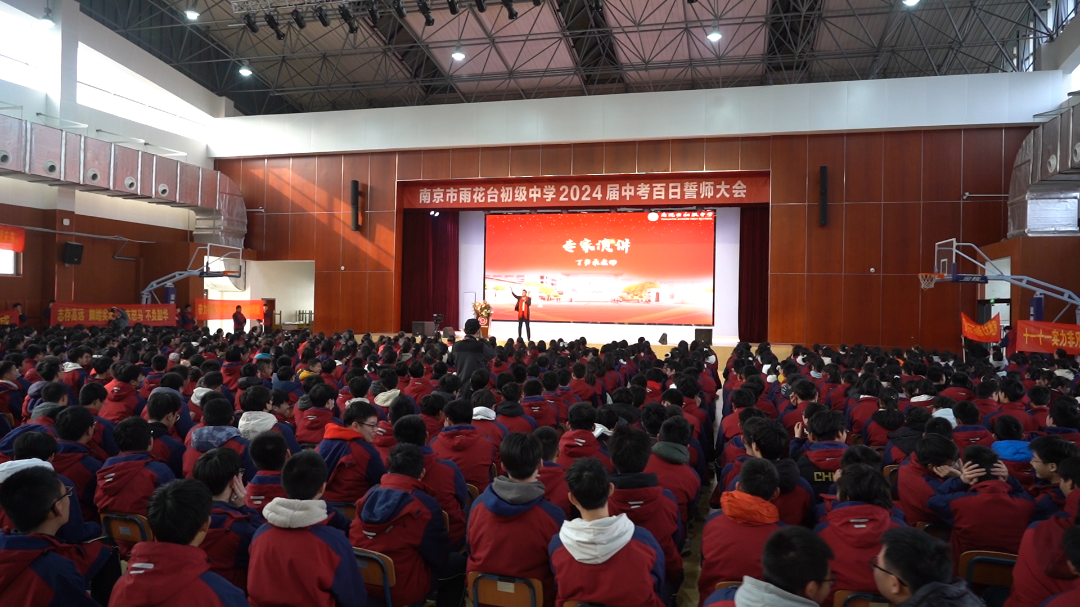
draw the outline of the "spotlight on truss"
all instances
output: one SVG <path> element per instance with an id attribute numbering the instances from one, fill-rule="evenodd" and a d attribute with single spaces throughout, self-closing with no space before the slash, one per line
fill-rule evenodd
<path id="1" fill-rule="evenodd" d="M 380 15 L 377 4 L 374 0 L 370 0 L 370 1 L 366 3 L 366 8 L 370 22 L 374 28 L 380 19 Z"/>
<path id="2" fill-rule="evenodd" d="M 304 29 L 306 26 L 306 20 L 302 12 L 298 9 L 293 9 L 290 14 L 294 22 L 299 29 Z"/>
<path id="3" fill-rule="evenodd" d="M 243 19 L 244 23 L 248 30 L 252 33 L 259 33 L 260 27 L 253 13 L 248 12 L 244 15 Z"/>
<path id="4" fill-rule="evenodd" d="M 355 34 L 359 28 L 354 17 L 346 4 L 340 5 L 339 12 L 340 16 L 343 22 L 347 25 L 349 34 Z"/>
<path id="5" fill-rule="evenodd" d="M 402 0 L 393 0 L 392 5 L 392 11 L 396 14 L 398 18 L 404 20 L 407 14 L 405 7 Z"/>
<path id="6" fill-rule="evenodd" d="M 518 12 L 514 9 L 512 0 L 502 0 L 502 3 L 506 10 L 507 15 L 510 20 L 515 20 L 518 16 Z"/>
<path id="7" fill-rule="evenodd" d="M 277 39 L 282 41 L 285 37 L 285 33 L 281 30 L 280 25 L 273 13 L 268 12 L 263 16 L 266 23 L 274 32 Z"/>
<path id="8" fill-rule="evenodd" d="M 449 12 L 453 15 L 457 15 L 460 11 L 460 7 L 457 0 L 448 0 L 447 5 L 448 3 L 448 8 Z"/>
<path id="9" fill-rule="evenodd" d="M 486 0 L 475 0 L 475 4 L 477 11 L 482 13 L 486 12 L 487 8 L 486 4 Z"/>

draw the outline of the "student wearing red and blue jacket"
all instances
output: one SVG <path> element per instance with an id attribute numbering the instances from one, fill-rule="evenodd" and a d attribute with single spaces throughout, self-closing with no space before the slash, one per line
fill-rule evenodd
<path id="1" fill-rule="evenodd" d="M 811 443 L 797 462 L 801 475 L 810 485 L 817 496 L 829 493 L 829 488 L 833 481 L 833 474 L 840 469 L 842 456 L 847 447 L 847 427 L 843 414 L 836 411 L 823 411 L 815 414 L 809 421 L 808 431 Z"/>
<path id="2" fill-rule="evenodd" d="M 241 369 L 243 368 L 244 362 L 242 361 L 243 353 L 239 346 L 230 346 L 225 353 L 225 359 L 220 370 L 222 374 L 224 385 L 232 392 L 236 392 L 239 382 Z"/>
<path id="3" fill-rule="evenodd" d="M 203 402 L 203 426 L 193 430 L 190 435 L 190 447 L 185 451 L 183 463 L 184 477 L 191 477 L 195 462 L 204 453 L 215 448 L 226 447 L 236 451 L 242 458 L 245 482 L 249 482 L 256 472 L 256 468 L 249 455 L 249 441 L 242 436 L 239 430 L 231 425 L 233 418 L 233 407 L 225 399 L 214 398 Z"/>
<path id="4" fill-rule="evenodd" d="M 1080 456 L 1080 452 L 1074 444 L 1057 436 L 1042 436 L 1036 438 L 1029 443 L 1031 454 L 1030 462 L 1036 478 L 1034 484 L 1026 488 L 1036 502 L 1036 509 L 1032 520 L 1037 521 L 1045 520 L 1064 506 L 1067 497 L 1060 486 L 1061 479 L 1059 469 L 1062 462 L 1073 457 Z"/>
<path id="5" fill-rule="evenodd" d="M 95 506 L 96 476 L 102 466 L 102 462 L 92 457 L 86 443 L 92 438 L 94 421 L 90 410 L 80 407 L 66 407 L 57 417 L 55 428 L 58 437 L 56 454 L 52 460 L 53 466 L 57 473 L 70 479 L 77 487 L 76 498 L 80 504 L 85 520 L 96 520 L 98 511 Z"/>
<path id="6" fill-rule="evenodd" d="M 324 437 L 315 450 L 325 459 L 329 478 L 324 498 L 330 503 L 353 503 L 364 495 L 369 488 L 379 483 L 386 470 L 378 451 L 372 446 L 378 415 L 373 405 L 362 400 L 349 404 L 343 415 L 344 426 L 327 425 L 324 431 Z"/>
<path id="7" fill-rule="evenodd" d="M 149 505 L 148 518 L 155 541 L 137 543 L 131 553 L 126 574 L 116 583 L 109 605 L 115 607 L 185 607 L 191 605 L 211 607 L 243 607 L 248 605 L 244 592 L 215 573 L 205 551 L 206 524 L 211 517 L 211 495 L 206 486 L 196 480 L 184 479 L 170 483 L 155 493 Z"/>
<path id="8" fill-rule="evenodd" d="M 1039 431 L 1039 423 L 1037 419 L 1028 413 L 1025 405 L 1022 401 L 1026 395 L 1022 383 L 1017 380 L 1007 379 L 1001 383 L 1000 391 L 994 394 L 1000 405 L 999 409 L 983 417 L 983 425 L 988 429 L 992 430 L 996 419 L 1001 416 L 1008 415 L 1016 417 L 1023 427 L 1026 433 L 1031 433 Z"/>
<path id="9" fill-rule="evenodd" d="M 928 506 L 946 524 L 952 527 L 951 539 L 955 564 L 959 562 L 959 556 L 968 550 L 988 550 L 1015 554 L 1018 550 L 1025 530 L 1030 522 L 1035 510 L 1035 503 L 1019 483 L 1008 475 L 1008 471 L 995 452 L 986 447 L 975 445 L 964 450 L 964 466 L 951 478 L 940 485 L 935 496 L 929 500 Z"/>
<path id="10" fill-rule="evenodd" d="M 429 445 L 438 458 L 453 461 L 462 473 L 467 483 L 476 486 L 481 492 L 491 483 L 491 465 L 497 461 L 496 447 L 493 442 L 470 423 L 473 417 L 473 410 L 469 401 L 459 399 L 449 402 L 443 409 L 446 417 L 445 426 Z"/>
<path id="11" fill-rule="evenodd" d="M 293 368 L 289 367 L 280 367 L 276 370 L 272 384 L 272 389 L 284 392 L 287 396 L 289 403 L 295 406 L 301 397 L 305 394 L 302 383 L 295 380 L 295 374 Z"/>
<path id="12" fill-rule="evenodd" d="M 450 552 L 450 540 L 438 502 L 426 492 L 422 480 L 425 471 L 423 453 L 416 445 L 404 444 L 392 448 L 390 455 L 390 471 L 383 476 L 381 484 L 374 487 L 356 503 L 357 516 L 353 521 L 349 536 L 352 545 L 387 555 L 393 560 L 398 580 L 390 591 L 393 604 L 406 605 L 421 602 L 433 590 L 438 589 L 437 606 L 444 607 L 460 605 L 464 592 L 464 555 Z M 368 594 L 377 597 L 383 588 L 368 586 Z"/>
<path id="13" fill-rule="evenodd" d="M 467 571 L 504 576 L 539 579 L 543 586 L 543 607 L 552 607 L 555 603 L 554 578 L 548 556 L 548 547 L 565 520 L 564 512 L 545 498 L 546 486 L 538 482 L 541 465 L 542 445 L 537 436 L 515 433 L 503 442 L 500 455 L 507 474 L 496 478 L 472 505 L 468 527 L 468 554 Z M 515 538 L 512 542 L 506 541 L 507 537 Z"/>
<path id="14" fill-rule="evenodd" d="M 150 452 L 154 459 L 167 465 L 177 479 L 183 477 L 184 454 L 188 448 L 172 434 L 179 420 L 186 417 L 190 424 L 190 419 L 181 399 L 176 391 L 165 388 L 160 388 L 151 394 L 144 410 L 153 439 Z"/>
<path id="15" fill-rule="evenodd" d="M 566 470 L 578 459 L 589 457 L 599 460 L 610 472 L 614 469 L 606 451 L 593 433 L 596 420 L 596 409 L 588 403 L 577 403 L 569 409 L 567 425 L 568 431 L 563 434 L 560 440 L 559 449 L 560 453 L 557 463 Z"/>
<path id="16" fill-rule="evenodd" d="M 120 454 L 105 461 L 97 472 L 96 489 L 94 501 L 98 511 L 145 515 L 151 495 L 159 487 L 176 479 L 166 465 L 155 460 L 149 452 L 152 440 L 149 424 L 141 418 L 132 417 L 117 424 L 115 437 L 121 450 Z"/>
<path id="17" fill-rule="evenodd" d="M 945 480 L 955 473 L 959 450 L 951 440 L 941 435 L 932 434 L 924 437 L 917 443 L 915 451 L 906 463 L 899 467 L 896 487 L 900 508 L 904 513 L 906 522 L 913 526 L 920 522 L 933 523 L 942 523 L 940 516 L 928 506 L 929 501 L 937 495 L 938 490 Z"/>
<path id="18" fill-rule="evenodd" d="M 539 426 L 557 427 L 560 422 L 559 410 L 554 401 L 543 395 L 543 386 L 538 379 L 529 379 L 522 386 L 523 397 L 520 402 L 526 414 L 534 419 L 535 423 Z"/>
<path id="19" fill-rule="evenodd" d="M 1080 529 L 1074 527 L 1063 534 L 1062 545 L 1067 560 L 1066 564 L 1069 570 L 1075 575 L 1080 569 Z M 1044 603 L 1044 607 L 1072 607 L 1080 602 L 1080 587 L 1075 587 L 1071 590 L 1063 592 L 1054 596 Z"/>
<path id="20" fill-rule="evenodd" d="M 517 432 L 530 433 L 538 427 L 536 420 L 532 417 L 526 414 L 525 410 L 519 401 L 521 397 L 521 390 L 518 384 L 511 382 L 503 386 L 501 392 L 504 400 L 496 406 L 497 417 L 496 421 L 506 427 L 509 433 Z"/>
<path id="21" fill-rule="evenodd" d="M 99 414 L 110 422 L 117 423 L 131 416 L 140 414 L 145 404 L 145 400 L 138 396 L 137 388 L 143 377 L 142 368 L 135 364 L 128 364 L 120 367 L 114 375 L 114 379 L 105 386 L 108 393 L 106 400 Z"/>
<path id="22" fill-rule="evenodd" d="M 236 452 L 227 448 L 219 448 L 207 452 L 200 457 L 194 466 L 194 478 L 207 485 L 213 495 L 213 504 L 209 528 L 201 547 L 206 553 L 211 562 L 211 570 L 241 589 L 246 589 L 250 542 L 255 533 L 264 522 L 260 514 L 244 505 L 245 491 L 241 475 L 241 459 Z"/>
<path id="23" fill-rule="evenodd" d="M 393 436 L 397 444 L 411 444 L 420 448 L 424 458 L 425 471 L 423 482 L 426 491 L 437 500 L 441 509 L 447 514 L 449 522 L 449 532 L 453 549 L 459 549 L 464 545 L 466 530 L 466 512 L 469 495 L 465 478 L 454 462 L 438 458 L 426 443 L 426 427 L 423 420 L 417 415 L 407 415 L 397 419 L 393 427 Z"/>
<path id="24" fill-rule="evenodd" d="M 665 590 L 665 557 L 662 549 L 648 530 L 635 526 L 625 514 L 611 516 L 608 503 L 611 487 L 606 467 L 596 458 L 583 458 L 575 462 L 567 472 L 571 501 L 581 513 L 581 518 L 563 523 L 558 535 L 552 539 L 548 551 L 557 589 L 555 604 L 562 605 L 570 600 L 608 605 L 632 605 L 646 607 L 662 607 Z"/>
<path id="25" fill-rule="evenodd" d="M 976 444 L 988 447 L 992 445 L 995 439 L 992 433 L 984 426 L 979 423 L 979 412 L 977 406 L 969 401 L 959 401 L 953 407 L 953 411 L 957 424 L 953 430 L 953 440 L 961 451 L 967 447 Z"/>
<path id="26" fill-rule="evenodd" d="M 340 531 L 329 526 L 326 503 L 321 499 L 327 478 L 327 468 L 321 456 L 312 451 L 304 451 L 286 460 L 280 477 L 288 497 L 274 499 L 262 509 L 266 522 L 256 533 L 249 546 L 248 592 L 251 605 L 257 607 L 272 605 L 303 605 L 313 607 L 366 607 L 367 593 L 348 537 Z"/>

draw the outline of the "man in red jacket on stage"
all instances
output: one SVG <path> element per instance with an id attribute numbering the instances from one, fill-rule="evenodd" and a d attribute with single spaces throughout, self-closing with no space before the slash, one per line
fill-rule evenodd
<path id="1" fill-rule="evenodd" d="M 525 326 L 527 339 L 531 341 L 530 313 L 531 307 L 531 297 L 529 297 L 527 290 L 523 290 L 521 296 L 514 294 L 511 289 L 511 293 L 516 299 L 515 310 L 518 320 L 518 338 L 521 338 L 522 323 Z"/>

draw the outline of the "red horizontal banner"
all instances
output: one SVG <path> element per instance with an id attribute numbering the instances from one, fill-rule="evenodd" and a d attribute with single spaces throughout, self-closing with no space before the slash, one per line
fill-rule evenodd
<path id="1" fill-rule="evenodd" d="M 712 173 L 652 174 L 608 176 L 530 178 L 405 182 L 399 184 L 398 198 L 407 209 L 465 209 L 488 208 L 513 209 L 600 207 L 631 205 L 638 206 L 693 205 L 712 206 L 769 203 L 769 174 L 719 172 Z"/>
<path id="2" fill-rule="evenodd" d="M 987 343 L 995 343 L 1001 341 L 1001 334 L 1000 315 L 995 315 L 991 320 L 984 324 L 979 324 L 974 321 L 965 314 L 961 312 L 962 328 L 963 335 L 967 338 L 975 341 Z"/>
<path id="3" fill-rule="evenodd" d="M 8 250 L 20 253 L 24 251 L 25 245 L 25 229 L 13 226 L 0 226 L 0 250 Z"/>
<path id="4" fill-rule="evenodd" d="M 241 306 L 243 313 L 249 322 L 248 328 L 252 320 L 262 320 L 264 315 L 264 300 L 218 300 L 196 299 L 194 313 L 198 321 L 213 320 L 231 320 L 237 305 Z"/>
<path id="5" fill-rule="evenodd" d="M 1027 321 L 1018 321 L 1016 333 L 1017 339 L 1016 350 L 1026 352 L 1035 352 L 1052 353 L 1059 349 L 1063 349 L 1070 354 L 1080 354 L 1080 325 L 1073 325 L 1047 322 Z"/>
<path id="6" fill-rule="evenodd" d="M 0 326 L 6 326 L 14 324 L 19 324 L 19 318 L 20 314 L 17 309 L 12 308 L 8 310 L 0 311 Z"/>
<path id="7" fill-rule="evenodd" d="M 138 324 L 153 326 L 174 326 L 176 322 L 176 309 L 174 304 L 131 305 L 101 304 L 55 303 L 52 307 L 53 323 L 71 327 L 78 324 L 89 326 L 104 326 L 114 319 L 114 315 L 109 308 L 116 307 L 124 310 L 128 315 L 131 325 Z"/>

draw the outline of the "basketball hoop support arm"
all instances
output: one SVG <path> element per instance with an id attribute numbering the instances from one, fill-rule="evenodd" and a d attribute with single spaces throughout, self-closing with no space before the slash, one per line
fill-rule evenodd
<path id="1" fill-rule="evenodd" d="M 1080 297 L 1071 291 L 1043 281 L 1026 276 L 1005 275 L 1001 271 L 986 254 L 974 244 L 956 242 L 954 246 L 955 254 L 960 257 L 975 264 L 989 280 L 1001 280 L 1016 286 L 1034 291 L 1038 294 L 1045 295 L 1067 303 L 1054 319 L 1053 323 L 1058 321 L 1070 305 L 1076 306 L 1078 318 L 1080 315 Z M 974 258 L 963 252 L 960 248 L 969 248 L 983 260 Z M 987 270 L 989 266 L 995 273 L 991 275 Z M 954 266 L 952 273 L 955 277 L 956 273 Z"/>
<path id="2" fill-rule="evenodd" d="M 159 288 L 173 285 L 177 281 L 196 276 L 203 277 L 221 277 L 227 273 L 209 271 L 206 266 L 192 268 L 196 259 L 200 257 L 200 252 L 204 252 L 203 258 L 210 253 L 210 245 L 204 245 L 197 248 L 189 261 L 187 270 L 174 272 L 150 283 L 141 293 L 141 300 L 143 305 L 151 304 L 156 300 L 160 303 L 155 292 Z M 234 257 L 242 260 L 243 252 L 241 248 L 228 252 L 218 257 L 219 260 Z M 212 245 L 219 248 L 224 245 Z"/>

